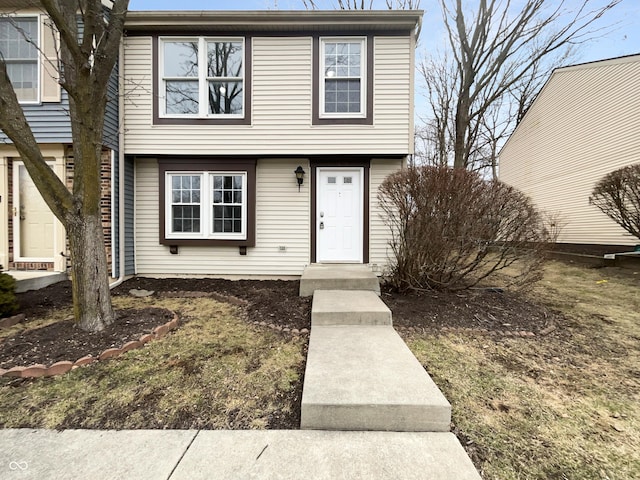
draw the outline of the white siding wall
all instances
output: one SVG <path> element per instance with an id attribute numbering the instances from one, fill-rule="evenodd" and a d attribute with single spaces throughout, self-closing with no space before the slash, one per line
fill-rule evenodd
<path id="1" fill-rule="evenodd" d="M 534 104 L 501 152 L 500 159 L 500 179 L 530 195 L 541 209 L 550 212 L 559 212 L 566 225 L 559 241 L 569 243 L 606 244 L 633 244 L 638 242 L 595 207 L 589 204 L 588 199 L 595 183 L 606 174 L 621 167 L 640 162 L 640 56 L 569 68 L 556 72 L 545 87 Z"/>
<path id="2" fill-rule="evenodd" d="M 159 231 L 158 174 L 157 160 L 151 159 L 137 159 L 136 164 L 136 195 L 135 199 L 136 221 L 136 253 L 137 273 L 144 275 L 208 275 L 226 276 L 279 275 L 285 276 L 301 274 L 310 257 L 309 232 L 310 204 L 308 178 L 299 193 L 293 170 L 299 165 L 309 172 L 308 162 L 301 160 L 259 160 L 257 166 L 256 247 L 248 247 L 246 256 L 239 255 L 238 247 L 224 247 L 180 246 L 178 255 L 170 255 L 168 246 L 158 244 Z M 284 245 L 284 252 L 278 249 Z"/>
<path id="3" fill-rule="evenodd" d="M 376 265 L 375 270 L 379 273 L 383 273 L 384 269 L 387 264 L 392 253 L 388 244 L 390 233 L 388 226 L 384 224 L 383 217 L 383 212 L 379 205 L 378 198 L 378 190 L 381 184 L 387 176 L 401 168 L 401 161 L 397 160 L 390 160 L 374 159 L 371 162 L 370 183 L 370 263 Z"/>
<path id="4" fill-rule="evenodd" d="M 208 154 L 214 149 L 217 154 L 289 154 L 300 155 L 323 154 L 408 154 L 412 151 L 411 121 L 411 70 L 413 50 L 410 37 L 376 37 L 374 44 L 374 125 L 312 125 L 312 39 L 308 37 L 254 37 L 252 41 L 253 50 L 252 113 L 252 124 L 244 126 L 202 126 L 152 125 L 152 41 L 150 37 L 126 37 L 124 52 L 126 154 Z"/>

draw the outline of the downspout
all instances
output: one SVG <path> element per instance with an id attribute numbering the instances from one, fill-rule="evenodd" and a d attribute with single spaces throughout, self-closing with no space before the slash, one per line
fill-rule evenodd
<path id="1" fill-rule="evenodd" d="M 117 287 L 124 281 L 125 277 L 124 227 L 125 225 L 124 218 L 125 214 L 124 207 L 124 130 L 124 83 L 123 79 L 124 57 L 124 37 L 120 39 L 119 52 L 118 77 L 118 166 L 118 176 L 119 194 L 117 199 L 119 207 L 118 230 L 119 256 L 118 260 L 119 264 L 119 275 L 115 282 L 110 284 L 110 289 Z"/>
<path id="2" fill-rule="evenodd" d="M 114 195 L 114 190 L 113 186 L 116 180 L 115 173 L 115 164 L 116 160 L 115 157 L 115 153 L 112 148 L 110 152 L 110 215 L 112 228 L 111 229 L 111 264 L 112 278 L 115 273 L 116 269 L 116 265 L 115 246 L 116 245 L 115 228 L 113 228 L 114 212 L 116 199 Z"/>

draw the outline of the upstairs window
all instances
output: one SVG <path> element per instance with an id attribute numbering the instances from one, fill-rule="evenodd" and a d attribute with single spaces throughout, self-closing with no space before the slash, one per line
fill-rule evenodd
<path id="1" fill-rule="evenodd" d="M 0 52 L 6 64 L 7 72 L 19 101 L 27 103 L 34 103 L 39 101 L 39 58 L 38 54 L 39 38 L 39 17 L 21 17 L 0 18 Z"/>
<path id="2" fill-rule="evenodd" d="M 244 38 L 218 38 L 194 37 L 192 38 L 163 38 L 160 42 L 160 83 L 160 116 L 168 118 L 243 118 L 245 101 L 244 76 Z"/>
<path id="3" fill-rule="evenodd" d="M 320 93 L 321 105 L 320 116 L 325 118 L 358 117 L 366 117 L 366 38 L 322 38 L 320 42 L 320 77 Z"/>

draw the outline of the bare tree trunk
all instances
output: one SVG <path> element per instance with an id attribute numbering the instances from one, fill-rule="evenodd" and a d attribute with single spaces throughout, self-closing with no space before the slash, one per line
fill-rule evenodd
<path id="1" fill-rule="evenodd" d="M 468 155 L 466 138 L 466 134 L 468 130 L 469 121 L 468 110 L 469 112 L 468 98 L 465 98 L 462 91 L 458 99 L 455 117 L 454 146 L 454 168 L 466 168 L 468 163 Z"/>
<path id="2" fill-rule="evenodd" d="M 101 163 L 102 139 L 109 78 L 117 59 L 129 0 L 114 0 L 107 19 L 101 0 L 66 1 L 54 0 L 40 0 L 41 5 L 55 25 L 60 35 L 61 86 L 68 92 L 74 156 L 73 189 L 72 193 L 47 165 L 10 82 L 4 60 L 0 55 L 0 127 L 12 141 L 21 156 L 30 175 L 44 200 L 66 229 L 70 247 L 75 320 L 81 329 L 93 332 L 99 331 L 115 321 L 110 298 L 104 236 L 101 221 Z M 77 27 L 83 25 L 82 36 Z"/>
<path id="3" fill-rule="evenodd" d="M 113 323 L 115 318 L 111 303 L 103 232 L 100 215 L 78 216 L 71 221 L 67 227 L 71 257 L 72 291 L 74 310 L 74 317 L 84 331 L 98 331 Z"/>

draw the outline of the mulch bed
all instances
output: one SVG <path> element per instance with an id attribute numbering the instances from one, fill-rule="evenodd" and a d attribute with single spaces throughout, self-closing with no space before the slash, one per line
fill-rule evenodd
<path id="1" fill-rule="evenodd" d="M 518 294 L 491 289 L 460 292 L 421 292 L 402 294 L 383 288 L 382 298 L 392 311 L 394 324 L 401 329 L 411 327 L 425 331 L 436 331 L 453 328 L 486 330 L 490 332 L 525 331 L 537 334 L 563 322 L 564 316 L 543 306 L 532 303 Z M 2 342 L 0 353 L 0 368 L 39 363 L 50 364 L 60 360 L 74 360 L 88 354 L 96 355 L 106 349 L 137 339 L 171 317 L 168 311 L 155 308 L 119 310 L 117 323 L 102 333 L 92 334 L 81 331 L 68 321 L 25 332 Z M 183 292 L 209 292 L 220 298 L 240 299 L 244 303 L 247 320 L 251 322 L 262 322 L 292 329 L 310 328 L 311 298 L 298 297 L 299 281 L 273 280 L 169 279 L 135 278 L 125 282 L 114 290 L 112 295 L 128 295 L 131 289 L 155 290 L 155 295 L 175 296 Z M 71 284 L 67 281 L 52 285 L 43 289 L 19 294 L 20 312 L 26 315 L 26 321 L 46 315 L 49 310 L 71 305 Z"/>
<path id="2" fill-rule="evenodd" d="M 299 281 L 269 280 L 242 280 L 208 279 L 193 279 L 187 278 L 171 279 L 134 278 L 125 282 L 113 291 L 113 295 L 128 295 L 131 289 L 139 289 L 153 291 L 159 296 L 165 293 L 186 292 L 207 292 L 234 297 L 246 301 L 247 305 L 246 310 L 249 322 L 266 322 L 285 327 L 301 329 L 310 327 L 310 318 L 311 298 L 299 298 Z"/>
<path id="3" fill-rule="evenodd" d="M 77 328 L 71 319 L 43 327 L 27 330 L 0 342 L 0 368 L 8 369 L 16 365 L 25 366 L 36 364 L 48 365 L 63 360 L 73 361 L 86 355 L 97 356 L 106 349 L 121 346 L 129 341 L 136 340 L 172 318 L 172 313 L 165 309 L 149 307 L 145 308 L 117 310 L 116 323 L 99 333 L 88 333 Z M 180 296 L 189 292 L 211 293 L 214 298 L 221 299 L 245 306 L 247 320 L 251 322 L 263 322 L 293 329 L 310 328 L 310 299 L 298 297 L 299 282 L 289 281 L 233 281 L 218 279 L 158 279 L 136 278 L 126 282 L 112 291 L 113 296 L 128 295 L 131 289 L 153 290 L 156 296 Z M 20 308 L 17 313 L 25 314 L 24 324 L 34 319 L 45 318 L 50 311 L 71 305 L 71 282 L 65 281 L 34 291 L 25 292 L 17 295 Z"/>
<path id="4" fill-rule="evenodd" d="M 2 349 L 0 353 L 0 368 L 8 369 L 14 366 L 26 366 L 34 364 L 50 365 L 56 362 L 65 360 L 74 361 L 87 355 L 97 357 L 105 350 L 111 348 L 118 348 L 129 341 L 139 339 L 141 335 L 149 333 L 156 327 L 172 319 L 174 314 L 166 309 L 150 307 L 139 309 L 124 309 L 116 311 L 117 321 L 99 333 L 93 333 L 85 332 L 76 327 L 72 319 L 34 329 L 30 329 L 6 339 L 2 344 Z"/>
<path id="5" fill-rule="evenodd" d="M 424 330 L 463 329 L 486 330 L 490 332 L 505 332 L 526 331 L 538 334 L 564 322 L 565 318 L 562 314 L 544 306 L 532 303 L 519 294 L 498 289 L 481 289 L 458 292 L 413 292 L 401 294 L 383 288 L 382 298 L 393 312 L 393 322 L 396 327 L 413 327 Z"/>

